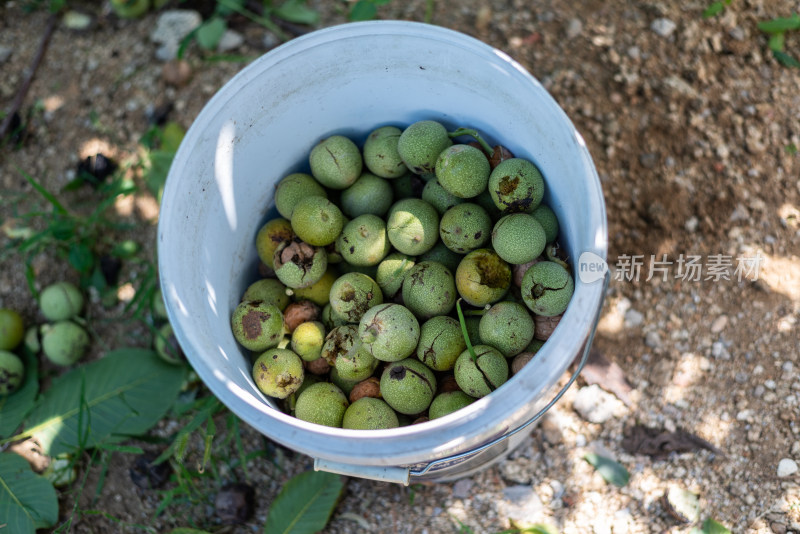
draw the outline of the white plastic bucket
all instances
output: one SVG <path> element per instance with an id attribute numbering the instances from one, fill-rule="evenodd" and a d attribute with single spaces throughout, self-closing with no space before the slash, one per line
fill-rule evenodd
<path id="1" fill-rule="evenodd" d="M 601 186 L 584 141 L 555 101 L 532 76 L 504 53 L 464 34 L 421 23 L 379 21 L 343 25 L 321 30 L 293 40 L 264 55 L 236 75 L 207 104 L 189 130 L 172 165 L 163 195 L 158 244 L 160 277 L 169 317 L 179 341 L 193 367 L 214 394 L 240 418 L 273 440 L 316 459 L 317 468 L 351 475 L 406 483 L 418 479 L 447 480 L 470 473 L 503 456 L 524 433 L 518 431 L 535 420 L 564 392 L 555 386 L 574 359 L 587 353 L 598 318 L 607 277 L 585 284 L 577 274 L 575 294 L 559 326 L 531 363 L 496 391 L 453 414 L 427 423 L 380 431 L 343 430 L 306 423 L 280 411 L 274 402 L 260 393 L 252 381 L 250 359 L 232 337 L 229 318 L 246 286 L 256 278 L 255 236 L 262 223 L 277 215 L 271 202 L 275 183 L 289 173 L 307 169 L 307 156 L 317 141 L 332 134 L 345 134 L 360 143 L 373 128 L 390 124 L 402 127 L 422 118 L 438 120 L 451 129 L 460 126 L 478 129 L 492 143 L 503 143 L 517 156 L 532 159 L 544 173 L 547 190 L 544 201 L 554 209 L 561 223 L 560 239 L 575 267 L 580 254 L 591 251 L 600 260 L 606 259 L 607 227 Z"/>

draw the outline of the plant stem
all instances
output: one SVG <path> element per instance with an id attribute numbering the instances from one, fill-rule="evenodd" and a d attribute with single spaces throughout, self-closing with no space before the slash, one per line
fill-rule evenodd
<path id="1" fill-rule="evenodd" d="M 50 40 L 57 26 L 59 18 L 58 14 L 54 14 L 49 17 L 47 26 L 40 42 L 38 49 L 26 76 L 16 95 L 11 107 L 8 112 L 0 127 L 0 140 L 4 139 L 12 122 L 14 115 L 18 113 L 31 86 L 36 72 L 43 59 Z"/>
<path id="2" fill-rule="evenodd" d="M 494 151 L 492 147 L 481 137 L 477 130 L 473 129 L 463 128 L 460 127 L 452 132 L 447 133 L 449 137 L 453 138 L 466 135 L 473 137 L 481 146 L 486 153 L 490 156 L 492 155 Z"/>
<path id="3" fill-rule="evenodd" d="M 471 357 L 474 362 L 477 361 L 477 356 L 471 343 L 467 330 L 464 314 L 461 309 L 460 303 L 461 299 L 456 300 L 456 307 L 458 316 L 462 331 L 462 334 L 464 338 Z"/>

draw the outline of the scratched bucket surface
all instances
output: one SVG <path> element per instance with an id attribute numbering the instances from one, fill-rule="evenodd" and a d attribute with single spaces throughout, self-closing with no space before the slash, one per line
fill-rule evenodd
<path id="1" fill-rule="evenodd" d="M 538 418 L 560 392 L 556 384 L 576 357 L 585 354 L 596 326 L 604 294 L 604 279 L 584 283 L 577 275 L 577 258 L 586 251 L 606 259 L 607 231 L 604 202 L 598 177 L 585 143 L 563 111 L 537 80 L 504 53 L 463 34 L 431 25 L 396 21 L 375 21 L 338 26 L 313 32 L 272 50 L 241 71 L 208 102 L 190 128 L 174 160 L 164 190 L 158 234 L 159 271 L 168 313 L 178 340 L 195 370 L 216 396 L 239 417 L 266 436 L 290 448 L 315 458 L 318 469 L 406 483 L 411 479 L 447 480 L 481 469 L 513 447 L 524 433 L 513 433 Z M 560 223 L 560 240 L 575 267 L 575 293 L 559 326 L 531 363 L 492 394 L 451 415 L 427 423 L 380 431 L 343 430 L 306 423 L 280 411 L 274 401 L 260 393 L 251 377 L 250 355 L 233 340 L 228 319 L 256 271 L 255 235 L 263 222 L 277 215 L 272 198 L 275 184 L 290 172 L 307 171 L 308 153 L 319 140 L 333 134 L 345 134 L 360 144 L 372 129 L 385 125 L 404 126 L 425 118 L 440 121 L 451 130 L 459 126 L 477 128 L 491 144 L 502 143 L 517 156 L 535 161 L 546 180 L 545 202 L 557 213 Z"/>

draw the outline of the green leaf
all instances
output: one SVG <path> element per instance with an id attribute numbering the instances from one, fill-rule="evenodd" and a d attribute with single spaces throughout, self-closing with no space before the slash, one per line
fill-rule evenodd
<path id="1" fill-rule="evenodd" d="M 725 9 L 725 4 L 721 1 L 716 1 L 710 4 L 708 8 L 703 11 L 702 16 L 705 18 L 710 18 L 715 16 L 721 13 Z"/>
<path id="2" fill-rule="evenodd" d="M 73 243 L 68 250 L 68 263 L 79 272 L 84 274 L 91 271 L 95 263 L 95 257 L 89 246 L 84 243 Z"/>
<path id="3" fill-rule="evenodd" d="M 352 6 L 349 15 L 349 20 L 354 22 L 357 21 L 362 21 L 373 20 L 377 14 L 377 9 L 374 3 L 364 0 L 360 0 Z"/>
<path id="4" fill-rule="evenodd" d="M 779 32 L 771 35 L 768 42 L 768 46 L 770 50 L 775 51 L 783 51 L 785 44 L 785 32 Z"/>
<path id="5" fill-rule="evenodd" d="M 295 23 L 309 25 L 313 25 L 319 22 L 320 17 L 318 13 L 312 9 L 304 5 L 305 0 L 287 0 L 274 10 L 274 15 L 284 20 Z"/>
<path id="6" fill-rule="evenodd" d="M 214 17 L 205 22 L 199 27 L 197 29 L 195 36 L 196 41 L 203 49 L 210 50 L 215 49 L 227 28 L 227 24 L 224 19 L 218 17 Z"/>
<path id="7" fill-rule="evenodd" d="M 160 147 L 162 151 L 169 152 L 177 152 L 178 148 L 184 137 L 186 132 L 182 126 L 174 121 L 170 121 L 165 124 L 161 133 L 161 143 Z"/>
<path id="8" fill-rule="evenodd" d="M 32 407 L 39 389 L 38 372 L 38 360 L 35 355 L 26 350 L 23 350 L 22 358 L 25 370 L 25 378 L 20 388 L 10 395 L 0 397 L 0 438 L 12 436 Z"/>
<path id="9" fill-rule="evenodd" d="M 145 180 L 147 186 L 150 191 L 156 198 L 160 202 L 166 180 L 173 160 L 175 155 L 173 152 L 155 151 L 150 151 L 150 167 L 146 173 Z"/>
<path id="10" fill-rule="evenodd" d="M 270 508 L 264 530 L 264 534 L 311 534 L 321 531 L 326 525 L 344 487 L 341 476 L 325 472 L 306 471 L 290 479 L 283 487 Z"/>
<path id="11" fill-rule="evenodd" d="M 47 454 L 53 456 L 80 448 L 88 448 L 122 435 L 138 435 L 144 433 L 165 415 L 177 397 L 184 378 L 184 367 L 166 364 L 150 350 L 127 348 L 110 352 L 101 359 L 74 369 L 58 379 L 44 395 L 28 418 L 25 436 L 36 436 Z"/>
<path id="12" fill-rule="evenodd" d="M 800 29 L 800 15 L 795 14 L 791 17 L 785 18 L 776 18 L 772 20 L 759 22 L 757 26 L 759 30 L 768 33 L 778 33 L 793 30 Z"/>
<path id="13" fill-rule="evenodd" d="M 786 53 L 781 51 L 773 51 L 773 55 L 776 60 L 780 63 L 787 67 L 800 68 L 800 61 Z"/>
<path id="14" fill-rule="evenodd" d="M 622 465 L 615 461 L 605 457 L 592 453 L 588 453 L 584 455 L 584 459 L 593 466 L 606 481 L 618 487 L 624 487 L 628 482 L 630 477 L 629 473 Z"/>
<path id="15" fill-rule="evenodd" d="M 703 523 L 700 528 L 694 527 L 690 532 L 690 534 L 731 534 L 731 531 L 726 527 L 715 520 L 711 518 L 707 518 Z"/>
<path id="16" fill-rule="evenodd" d="M 465 319 L 462 311 L 460 305 L 460 298 L 456 302 L 457 315 L 458 315 L 463 337 L 472 360 L 477 362 L 477 356 L 472 345 L 469 337 Z"/>
<path id="17" fill-rule="evenodd" d="M 9 452 L 0 453 L 0 528 L 5 532 L 17 534 L 34 534 L 36 529 L 51 527 L 58 521 L 58 502 L 55 490 L 52 484 L 44 478 L 33 473 L 27 461 L 19 455 Z"/>

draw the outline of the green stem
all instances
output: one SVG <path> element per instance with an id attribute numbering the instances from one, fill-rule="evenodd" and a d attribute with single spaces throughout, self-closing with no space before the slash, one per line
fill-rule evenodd
<path id="1" fill-rule="evenodd" d="M 493 154 L 494 150 L 482 137 L 475 129 L 471 129 L 459 127 L 452 132 L 448 132 L 448 137 L 453 138 L 458 137 L 466 135 L 473 137 L 481 146 L 486 153 L 490 156 Z"/>
<path id="2" fill-rule="evenodd" d="M 462 331 L 462 334 L 465 340 L 467 348 L 473 361 L 477 361 L 477 356 L 471 343 L 469 337 L 467 330 L 464 314 L 461 309 L 460 303 L 461 299 L 457 299 L 456 306 L 458 316 Z"/>
<path id="3" fill-rule="evenodd" d="M 546 249 L 546 255 L 549 261 L 551 261 L 560 265 L 569 271 L 569 265 L 564 261 L 557 257 L 556 253 L 558 246 L 555 244 L 549 244 Z"/>

